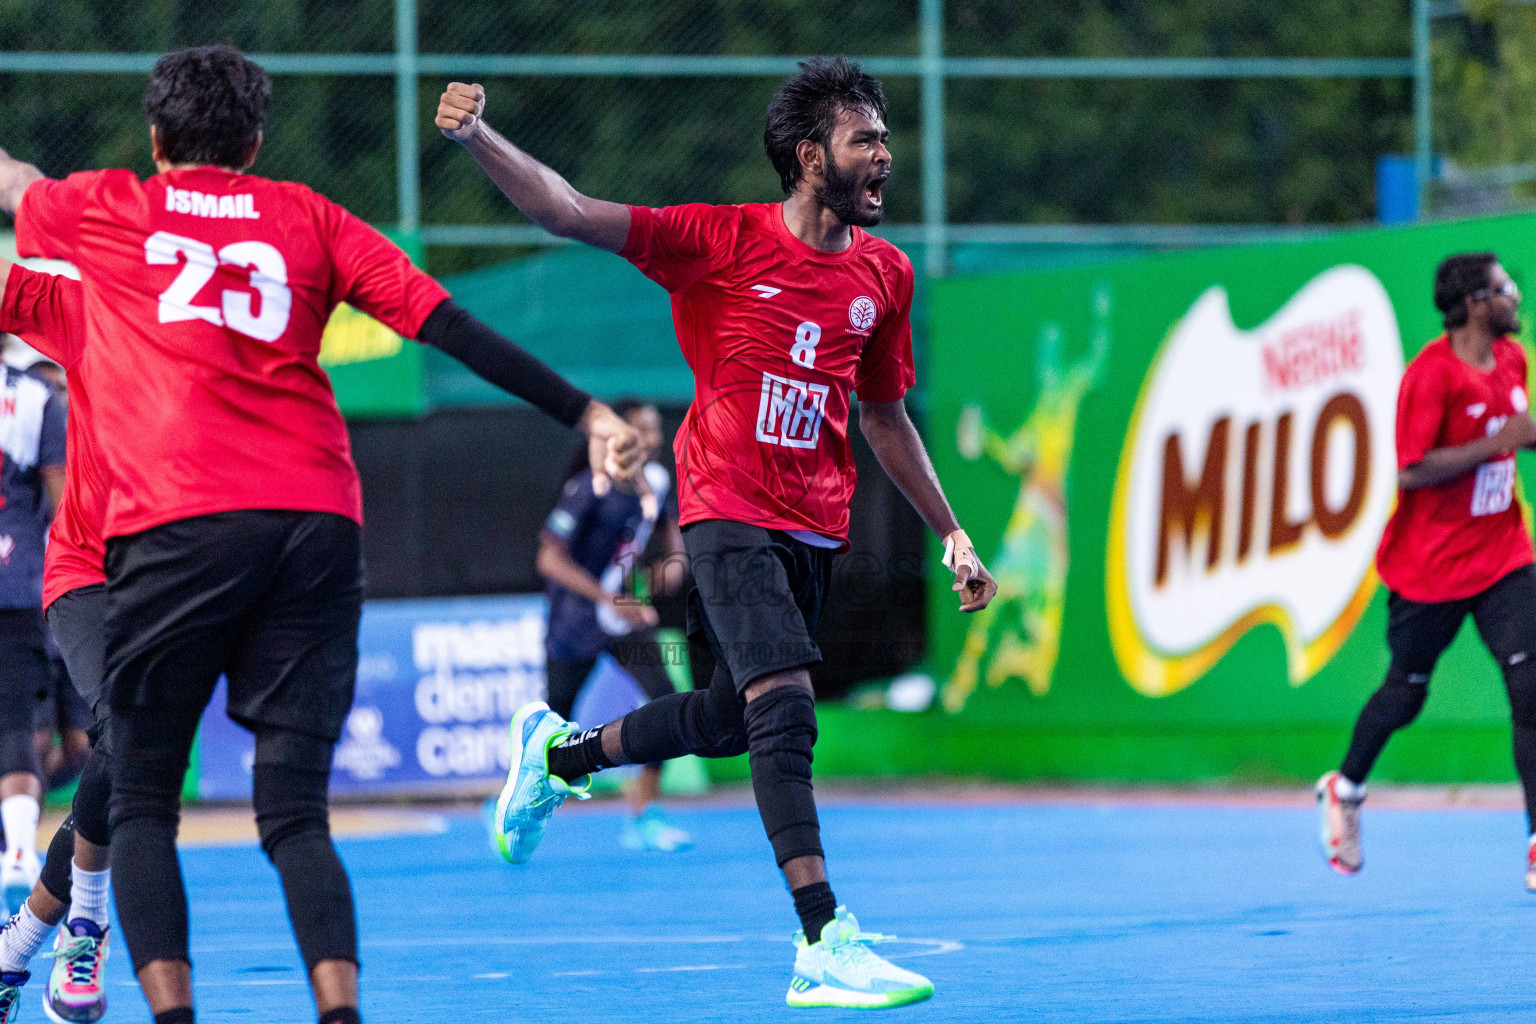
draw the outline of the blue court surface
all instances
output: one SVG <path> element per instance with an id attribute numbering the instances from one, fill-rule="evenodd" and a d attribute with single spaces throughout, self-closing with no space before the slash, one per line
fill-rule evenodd
<path id="1" fill-rule="evenodd" d="M 965 803 L 854 797 L 826 801 L 822 819 L 835 889 L 868 929 L 900 935 L 880 951 L 933 978 L 938 994 L 928 1003 L 881 1013 L 912 1022 L 1069 1021 L 1495 1021 L 1536 1014 L 1536 898 L 1523 891 L 1523 820 L 1511 811 L 1369 809 L 1365 815 L 1366 871 L 1353 879 L 1333 876 L 1317 853 L 1312 812 L 1300 794 L 1291 806 L 1127 802 Z M 633 855 L 617 845 L 621 811 L 613 804 L 559 811 L 533 864 L 515 869 L 493 856 L 477 815 L 451 812 L 441 833 L 340 842 L 358 896 L 365 984 L 364 1017 L 375 1022 L 559 1022 L 633 1024 L 868 1016 L 868 1011 L 792 1011 L 784 1006 L 795 920 L 753 808 L 744 801 L 673 806 L 674 820 L 694 832 L 699 847 L 678 855 Z M 304 1022 L 314 1020 L 274 874 L 253 845 L 184 850 L 193 914 L 199 1021 Z M 148 1019 L 120 948 L 109 965 L 112 1020 Z M 42 1019 L 34 981 L 21 1020 Z"/>

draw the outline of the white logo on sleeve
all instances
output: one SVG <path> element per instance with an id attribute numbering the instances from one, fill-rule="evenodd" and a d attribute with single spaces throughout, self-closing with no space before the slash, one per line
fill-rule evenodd
<path id="1" fill-rule="evenodd" d="M 830 386 L 794 380 L 764 372 L 755 435 L 760 442 L 794 448 L 810 449 L 816 446 Z"/>
<path id="2" fill-rule="evenodd" d="M 781 292 L 780 288 L 764 285 L 753 285 L 750 289 L 759 293 L 761 298 L 765 299 L 773 297 Z"/>
<path id="3" fill-rule="evenodd" d="M 1512 406 L 1517 413 L 1523 413 L 1527 411 L 1529 407 L 1528 397 L 1524 388 L 1517 385 L 1512 390 L 1510 396 Z"/>
<path id="4" fill-rule="evenodd" d="M 857 331 L 867 331 L 873 326 L 877 312 L 875 304 L 871 298 L 862 295 L 853 300 L 849 308 L 849 315 L 850 325 Z"/>

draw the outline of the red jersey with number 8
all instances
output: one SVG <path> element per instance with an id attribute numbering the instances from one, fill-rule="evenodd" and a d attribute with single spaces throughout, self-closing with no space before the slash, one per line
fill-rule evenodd
<path id="1" fill-rule="evenodd" d="M 697 204 L 659 209 L 632 206 L 629 236 L 620 254 L 669 291 L 678 341 L 695 379 L 695 396 L 674 444 L 679 473 L 680 523 L 719 518 L 773 529 L 807 531 L 845 542 L 856 475 L 848 439 L 850 392 L 875 403 L 900 400 L 914 381 L 910 319 L 914 277 L 909 259 L 894 246 L 855 227 L 849 248 L 829 254 L 808 246 L 787 230 L 779 203 L 718 206 Z"/>
<path id="2" fill-rule="evenodd" d="M 1400 491 L 1398 504 L 1384 532 L 1377 558 L 1379 575 L 1392 591 L 1412 601 L 1431 603 L 1458 600 L 1482 592 L 1510 572 L 1536 562 L 1532 541 L 1516 498 L 1516 456 L 1512 453 L 1482 463 L 1471 471 L 1436 485 Z M 1494 341 L 1495 368 L 1486 372 L 1460 359 L 1444 336 L 1429 344 L 1409 365 L 1400 384 L 1396 426 L 1398 469 L 1418 463 L 1431 450 L 1463 445 L 1498 432 L 1509 416 L 1528 412 L 1526 357 L 1520 346 L 1506 337 Z"/>
<path id="3" fill-rule="evenodd" d="M 23 254 L 71 260 L 82 271 L 87 339 L 81 368 L 92 392 L 92 435 L 102 450 L 110 482 L 103 536 L 134 534 L 173 520 L 243 508 L 331 512 L 361 521 L 361 491 L 342 418 L 318 356 L 323 329 L 335 305 L 347 301 L 408 338 L 447 293 L 377 231 L 304 186 L 204 167 L 168 171 L 142 182 L 129 170 L 86 172 L 29 186 L 17 212 L 17 249 Z"/>

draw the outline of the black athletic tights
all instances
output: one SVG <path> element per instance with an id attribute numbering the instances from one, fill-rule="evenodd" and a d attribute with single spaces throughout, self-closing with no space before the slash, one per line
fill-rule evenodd
<path id="1" fill-rule="evenodd" d="M 114 752 L 111 804 L 111 853 L 115 873 L 161 883 L 118 888 L 115 902 L 136 973 L 155 960 L 189 961 L 187 899 L 175 847 L 181 785 L 202 707 L 198 704 L 112 712 Z M 349 882 L 329 836 L 327 795 L 332 746 L 327 740 L 287 730 L 267 728 L 257 731 L 253 799 L 261 845 L 280 875 L 298 947 L 309 970 L 327 959 L 357 961 L 356 918 Z"/>

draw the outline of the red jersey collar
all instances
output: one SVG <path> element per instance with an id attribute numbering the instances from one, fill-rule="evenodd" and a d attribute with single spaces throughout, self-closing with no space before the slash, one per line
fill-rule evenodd
<path id="1" fill-rule="evenodd" d="M 845 262 L 855 257 L 860 251 L 867 233 L 857 226 L 851 226 L 852 240 L 850 246 L 839 252 L 826 252 L 810 246 L 794 235 L 785 222 L 782 203 L 771 204 L 770 219 L 784 243 L 799 257 L 825 263 L 838 263 Z"/>

